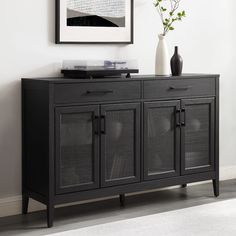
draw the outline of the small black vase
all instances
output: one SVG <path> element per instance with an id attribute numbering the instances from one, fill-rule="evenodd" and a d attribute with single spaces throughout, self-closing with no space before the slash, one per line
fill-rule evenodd
<path id="1" fill-rule="evenodd" d="M 171 59 L 171 67 L 172 75 L 175 76 L 180 76 L 182 73 L 183 65 L 183 61 L 182 57 L 178 54 L 178 48 L 179 47 L 175 46 L 175 50 L 174 54 Z"/>

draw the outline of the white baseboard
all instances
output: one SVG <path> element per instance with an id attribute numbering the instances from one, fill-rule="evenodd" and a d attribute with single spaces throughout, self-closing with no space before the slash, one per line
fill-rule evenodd
<path id="1" fill-rule="evenodd" d="M 225 180 L 236 179 L 236 165 L 232 166 L 230 166 L 220 167 L 220 179 L 221 181 Z"/>
<path id="2" fill-rule="evenodd" d="M 0 217 L 2 217 L 21 214 L 21 209 L 22 197 L 20 196 L 15 196 L 13 197 L 9 197 L 0 199 Z M 221 167 L 220 170 L 220 178 L 221 182 L 223 180 L 236 179 L 236 166 L 229 166 L 225 167 Z M 38 202 L 31 199 L 30 198 L 29 207 L 29 212 L 32 212 L 41 210 L 46 209 L 44 205 Z M 115 197 L 109 197 L 107 198 L 103 198 L 94 200 L 84 201 L 83 201 L 79 203 L 91 202 L 103 199 L 110 199 Z M 71 204 L 64 204 L 66 205 L 62 205 L 60 206 L 73 205 Z M 194 184 L 198 184 L 200 183 L 196 183 Z"/>
<path id="3" fill-rule="evenodd" d="M 13 196 L 15 197 L 11 197 L 0 199 L 0 217 L 10 216 L 13 215 L 17 215 L 21 214 L 22 210 L 22 197 L 20 196 Z M 37 211 L 45 209 L 45 206 L 42 204 L 38 202 L 31 199 L 30 198 L 29 206 L 29 210 L 30 212 Z"/>

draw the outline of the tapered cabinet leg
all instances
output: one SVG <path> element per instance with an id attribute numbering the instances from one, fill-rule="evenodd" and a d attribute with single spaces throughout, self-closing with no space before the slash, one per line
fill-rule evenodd
<path id="1" fill-rule="evenodd" d="M 183 184 L 182 187 L 182 188 L 186 188 L 187 186 L 187 184 Z"/>
<path id="2" fill-rule="evenodd" d="M 54 205 L 49 204 L 47 207 L 47 224 L 48 228 L 51 228 L 53 226 L 54 216 Z"/>
<path id="3" fill-rule="evenodd" d="M 120 206 L 123 206 L 121 207 L 125 206 L 125 194 L 120 194 L 119 199 L 120 197 Z"/>
<path id="4" fill-rule="evenodd" d="M 218 197 L 219 195 L 219 179 L 213 179 L 213 188 L 215 197 Z"/>
<path id="5" fill-rule="evenodd" d="M 28 209 L 29 199 L 28 195 L 23 195 L 22 198 L 22 214 L 27 214 L 28 213 Z"/>

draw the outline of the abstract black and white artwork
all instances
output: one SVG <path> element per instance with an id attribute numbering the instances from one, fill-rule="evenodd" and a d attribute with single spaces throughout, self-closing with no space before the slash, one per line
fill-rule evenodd
<path id="1" fill-rule="evenodd" d="M 57 11 L 56 13 L 57 17 L 56 42 L 59 43 L 133 43 L 133 0 L 57 0 Z"/>
<path id="2" fill-rule="evenodd" d="M 92 1 L 84 0 L 67 0 L 67 26 L 82 26 L 105 27 L 125 27 L 125 0 L 90 0 Z"/>

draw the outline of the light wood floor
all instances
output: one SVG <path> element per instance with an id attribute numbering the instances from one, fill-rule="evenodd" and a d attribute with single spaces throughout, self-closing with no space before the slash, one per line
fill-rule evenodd
<path id="1" fill-rule="evenodd" d="M 126 202 L 126 206 L 123 208 L 120 207 L 118 198 L 85 204 L 61 208 L 57 208 L 55 212 L 55 218 L 54 227 L 49 230 L 46 226 L 46 211 L 31 213 L 25 216 L 15 216 L 0 218 L 0 236 L 17 235 L 27 236 L 42 235 L 76 229 L 87 226 L 111 222 L 159 213 L 179 209 L 220 201 L 236 198 L 236 180 L 229 180 L 220 183 L 220 197 L 215 198 L 213 194 L 212 183 L 206 183 L 198 185 L 190 186 L 186 188 L 178 188 L 142 194 L 127 197 Z"/>

